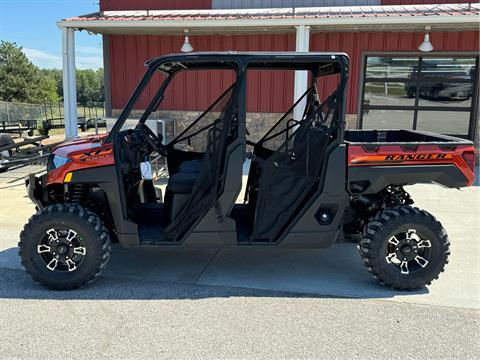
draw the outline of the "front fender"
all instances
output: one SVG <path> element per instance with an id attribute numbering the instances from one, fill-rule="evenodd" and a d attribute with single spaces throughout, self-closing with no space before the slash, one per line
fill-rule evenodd
<path id="1" fill-rule="evenodd" d="M 35 174 L 29 174 L 25 180 L 25 184 L 27 192 L 29 198 L 36 206 L 38 210 L 42 210 L 47 205 L 48 199 L 48 194 L 46 189 L 43 185 L 46 180 L 46 174 L 40 177 L 35 176 Z"/>

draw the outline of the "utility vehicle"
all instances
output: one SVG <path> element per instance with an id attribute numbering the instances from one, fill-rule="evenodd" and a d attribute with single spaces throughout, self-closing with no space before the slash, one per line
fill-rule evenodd
<path id="1" fill-rule="evenodd" d="M 98 276 L 104 269 L 110 257 L 111 240 L 128 247 L 148 246 L 179 247 L 252 247 L 325 248 L 349 238 L 359 239 L 360 256 L 370 272 L 380 283 L 399 289 L 415 289 L 430 283 L 443 271 L 449 255 L 449 240 L 441 224 L 431 214 L 412 206 L 413 201 L 403 187 L 410 184 L 436 183 L 453 189 L 472 185 L 474 178 L 474 145 L 468 140 L 410 130 L 345 130 L 345 98 L 349 61 L 344 53 L 195 53 L 163 56 L 147 62 L 147 70 L 111 131 L 106 135 L 65 142 L 52 151 L 46 174 L 38 177 L 31 175 L 27 181 L 28 194 L 37 207 L 37 213 L 32 216 L 21 233 L 19 246 L 22 263 L 33 278 L 44 286 L 55 289 L 77 288 Z M 165 144 L 146 124 L 152 113 L 161 105 L 172 79 L 181 72 L 230 69 L 234 72 L 233 82 L 211 106 L 169 143 Z M 252 141 L 246 126 L 247 73 L 268 70 L 300 70 L 308 72 L 310 85 L 301 98 L 257 141 Z M 165 76 L 164 81 L 155 85 L 152 98 L 133 128 L 126 129 L 124 125 L 152 77 L 160 71 Z M 165 192 L 161 195 L 145 171 L 154 153 L 166 159 L 169 177 Z M 318 80 L 332 75 L 337 82 L 335 90 L 329 94 L 319 93 Z M 242 189 L 242 165 L 249 159 L 250 163 L 244 203 L 235 203 Z M 204 151 L 192 151 L 192 145 L 200 135 L 204 140 Z M 291 115 L 299 105 L 301 109 L 296 118 Z"/>

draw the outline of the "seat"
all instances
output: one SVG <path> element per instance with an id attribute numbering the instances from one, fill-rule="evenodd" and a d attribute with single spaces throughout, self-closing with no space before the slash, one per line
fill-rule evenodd
<path id="1" fill-rule="evenodd" d="M 168 189 L 173 193 L 187 194 L 191 193 L 195 182 L 198 176 L 198 172 L 182 172 L 182 171 L 172 175 L 169 179 L 168 184 Z"/>
<path id="2" fill-rule="evenodd" d="M 180 164 L 179 171 L 181 173 L 199 173 L 202 165 L 202 161 L 203 160 L 199 159 L 198 160 L 194 160 L 186 161 Z"/>
<path id="3" fill-rule="evenodd" d="M 200 161 L 195 161 L 191 161 L 192 164 L 186 164 L 186 166 L 180 168 L 180 171 L 170 176 L 167 186 L 166 197 L 165 203 L 167 204 L 166 213 L 169 222 L 173 221 L 188 201 L 191 195 L 192 191 L 200 170 Z"/>

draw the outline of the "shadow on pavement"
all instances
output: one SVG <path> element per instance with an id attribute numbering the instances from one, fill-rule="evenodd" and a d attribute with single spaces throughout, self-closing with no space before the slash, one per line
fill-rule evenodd
<path id="1" fill-rule="evenodd" d="M 428 293 L 427 287 L 414 292 L 397 291 L 378 285 L 362 264 L 356 248 L 353 244 L 339 244 L 324 250 L 248 249 L 224 249 L 192 250 L 148 248 L 136 249 L 125 249 L 114 245 L 111 260 L 106 271 L 100 278 L 80 289 L 72 291 L 53 291 L 45 289 L 33 281 L 25 272 L 19 261 L 17 248 L 11 248 L 0 252 L 0 298 L 43 299 L 141 300 L 182 299 L 199 299 L 219 297 L 297 297 L 386 298 Z"/>

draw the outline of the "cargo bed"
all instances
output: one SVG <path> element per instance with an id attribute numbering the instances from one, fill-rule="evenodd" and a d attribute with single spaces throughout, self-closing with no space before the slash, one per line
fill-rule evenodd
<path id="1" fill-rule="evenodd" d="M 431 144 L 464 145 L 474 145 L 471 141 L 464 139 L 445 135 L 437 134 L 415 130 L 345 130 L 345 142 L 357 145 L 359 143 L 364 143 L 372 145 L 401 144 Z"/>
<path id="2" fill-rule="evenodd" d="M 458 188 L 472 185 L 474 178 L 475 148 L 471 141 L 450 136 L 411 130 L 351 130 L 345 132 L 345 142 L 347 146 L 348 160 L 348 180 L 350 191 L 354 193 L 376 193 L 387 186 L 393 184 L 400 186 L 419 183 L 436 183 L 447 187 Z"/>

